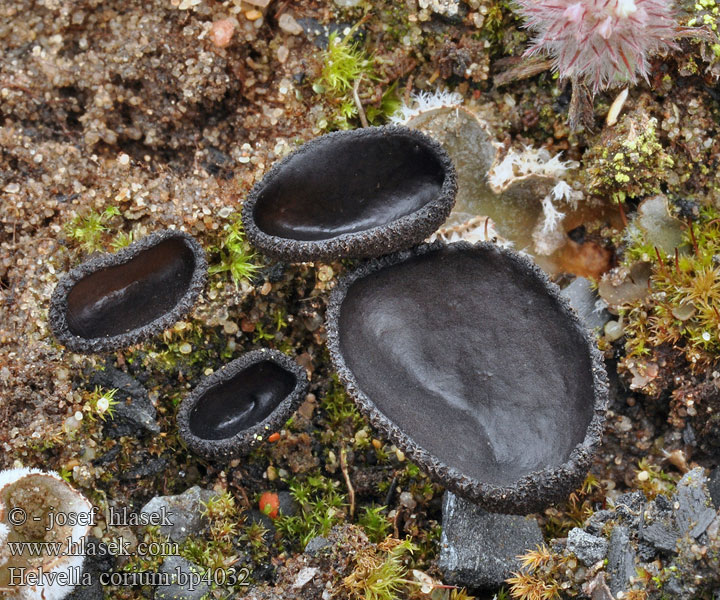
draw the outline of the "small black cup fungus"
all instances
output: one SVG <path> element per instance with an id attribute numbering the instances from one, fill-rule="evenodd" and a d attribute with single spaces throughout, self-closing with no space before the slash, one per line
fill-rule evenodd
<path id="1" fill-rule="evenodd" d="M 457 189 L 455 170 L 449 157 L 439 144 L 423 133 L 400 126 L 386 126 L 330 133 L 308 142 L 276 164 L 253 189 L 244 203 L 242 212 L 244 227 L 249 241 L 266 255 L 291 262 L 332 259 L 375 257 L 417 245 L 432 233 L 445 221 L 453 206 Z"/>
<path id="2" fill-rule="evenodd" d="M 582 483 L 602 436 L 607 400 L 607 382 L 602 357 L 579 320 L 557 289 L 530 259 L 492 244 L 431 244 L 366 263 L 339 281 L 332 293 L 328 313 L 328 342 L 332 361 L 346 389 L 372 424 L 445 487 L 493 512 L 528 514 L 561 500 Z"/>
<path id="3" fill-rule="evenodd" d="M 197 386 L 181 403 L 177 418 L 180 436 L 191 450 L 207 458 L 220 459 L 240 456 L 247 453 L 270 434 L 281 429 L 303 400 L 307 390 L 308 382 L 305 370 L 288 356 L 275 350 L 262 349 L 247 353 L 202 380 Z"/>
<path id="4" fill-rule="evenodd" d="M 151 337 L 169 327 L 190 311 L 205 285 L 207 274 L 207 263 L 204 251 L 197 241 L 182 231 L 164 230 L 152 234 L 113 254 L 104 254 L 93 258 L 75 268 L 59 281 L 52 295 L 49 313 L 49 324 L 57 340 L 73 351 L 83 353 L 108 351 L 129 346 Z"/>

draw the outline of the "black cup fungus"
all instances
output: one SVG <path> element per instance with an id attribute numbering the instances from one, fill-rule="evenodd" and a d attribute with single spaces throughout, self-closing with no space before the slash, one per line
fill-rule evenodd
<path id="1" fill-rule="evenodd" d="M 151 337 L 169 327 L 189 312 L 205 285 L 207 274 L 207 263 L 204 252 L 199 243 L 186 233 L 174 230 L 164 230 L 152 234 L 113 254 L 103 254 L 93 258 L 75 268 L 59 281 L 52 295 L 49 313 L 49 323 L 57 340 L 72 351 L 83 353 L 94 353 L 126 347 Z"/>
<path id="2" fill-rule="evenodd" d="M 608 392 L 602 357 L 579 320 L 555 286 L 529 258 L 487 243 L 472 245 L 462 242 L 453 244 L 433 243 L 364 264 L 340 280 L 332 293 L 327 317 L 328 341 L 332 361 L 346 389 L 372 424 L 445 487 L 493 512 L 524 514 L 541 510 L 553 502 L 562 500 L 582 483 L 602 436 Z"/>
<path id="3" fill-rule="evenodd" d="M 180 436 L 191 450 L 207 458 L 222 459 L 240 456 L 247 453 L 270 434 L 282 428 L 304 399 L 308 384 L 305 370 L 288 356 L 275 350 L 263 349 L 247 353 L 202 380 L 197 386 L 181 403 L 177 418 Z"/>
<path id="4" fill-rule="evenodd" d="M 423 241 L 445 221 L 453 206 L 457 189 L 455 170 L 449 157 L 439 144 L 423 133 L 400 126 L 386 126 L 331 133 L 309 141 L 276 164 L 253 189 L 243 204 L 242 217 L 248 240 L 266 255 L 291 262 L 332 259 L 376 257 L 413 246 Z"/>

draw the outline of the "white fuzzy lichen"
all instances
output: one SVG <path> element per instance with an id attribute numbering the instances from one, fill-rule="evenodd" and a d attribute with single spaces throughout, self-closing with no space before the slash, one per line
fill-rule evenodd
<path id="1" fill-rule="evenodd" d="M 89 532 L 93 513 L 90 502 L 55 473 L 25 468 L 0 471 L 0 597 L 10 600 L 61 600 L 69 595 L 78 583 L 88 581 L 82 572 L 84 556 L 76 550 Z M 70 523 L 63 521 L 63 515 L 77 515 L 81 517 Z"/>
<path id="2" fill-rule="evenodd" d="M 552 156 L 545 148 L 537 149 L 526 145 L 520 153 L 511 149 L 499 164 L 494 166 L 488 175 L 488 182 L 495 191 L 502 191 L 514 179 L 531 175 L 540 175 L 558 179 L 562 178 L 568 170 L 579 165 L 573 161 L 561 161 L 561 153 Z"/>
<path id="3" fill-rule="evenodd" d="M 565 214 L 556 207 L 556 203 L 563 203 L 573 209 L 577 208 L 578 203 L 583 197 L 582 192 L 574 190 L 565 181 L 560 180 L 555 186 L 542 200 L 543 217 L 533 233 L 533 238 L 536 252 L 541 255 L 549 255 L 562 246 L 566 242 L 562 224 Z"/>
<path id="4" fill-rule="evenodd" d="M 559 227 L 566 214 L 558 211 L 552 202 L 551 193 L 542 199 L 542 206 L 544 219 L 541 228 L 541 232 L 546 235 L 554 232 L 559 229 Z"/>
<path id="5" fill-rule="evenodd" d="M 449 243 L 461 241 L 465 241 L 474 244 L 478 242 L 492 242 L 502 247 L 511 248 L 513 245 L 511 241 L 505 239 L 498 233 L 494 222 L 490 217 L 480 216 L 476 216 L 458 225 L 443 227 L 431 235 L 428 241 L 432 242 L 439 240 Z"/>
<path id="6" fill-rule="evenodd" d="M 411 119 L 425 112 L 442 108 L 450 108 L 462 105 L 463 99 L 459 93 L 438 89 L 433 92 L 421 91 L 412 94 L 409 104 L 403 103 L 400 107 L 390 118 L 390 122 L 394 124 L 405 124 Z"/>

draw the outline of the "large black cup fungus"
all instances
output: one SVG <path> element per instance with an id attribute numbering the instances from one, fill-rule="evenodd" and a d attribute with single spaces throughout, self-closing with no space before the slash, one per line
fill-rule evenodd
<path id="1" fill-rule="evenodd" d="M 308 387 L 308 380 L 304 369 L 288 356 L 275 350 L 263 349 L 247 353 L 202 380 L 197 386 L 181 403 L 177 418 L 180 436 L 191 450 L 207 458 L 218 459 L 241 456 L 272 433 L 282 428 L 304 398 Z"/>
<path id="2" fill-rule="evenodd" d="M 556 288 L 530 259 L 487 243 L 472 245 L 464 242 L 447 245 L 436 243 L 368 262 L 339 281 L 332 294 L 328 311 L 328 342 L 332 361 L 346 389 L 372 424 L 445 487 L 493 512 L 528 514 L 561 500 L 582 483 L 602 436 L 607 400 L 607 381 L 602 358 L 580 321 Z"/>
<path id="3" fill-rule="evenodd" d="M 49 324 L 58 341 L 74 352 L 92 353 L 112 350 L 132 345 L 163 331 L 189 312 L 205 285 L 207 274 L 207 263 L 203 249 L 189 234 L 175 230 L 163 230 L 150 235 L 114 254 L 104 254 L 91 259 L 75 268 L 59 281 L 52 295 L 49 313 Z"/>
<path id="4" fill-rule="evenodd" d="M 330 133 L 308 142 L 276 164 L 253 189 L 244 203 L 242 212 L 244 227 L 249 241 L 268 256 L 293 262 L 331 259 L 376 257 L 416 245 L 430 235 L 445 221 L 453 206 L 457 189 L 456 176 L 452 161 L 438 143 L 420 132 L 399 126 L 385 126 Z"/>

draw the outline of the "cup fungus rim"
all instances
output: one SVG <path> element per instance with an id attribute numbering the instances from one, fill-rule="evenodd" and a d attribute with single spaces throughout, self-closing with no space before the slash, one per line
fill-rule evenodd
<path id="1" fill-rule="evenodd" d="M 471 243 L 464 241 L 449 243 L 437 241 L 363 263 L 349 273 L 340 278 L 330 295 L 326 318 L 327 342 L 332 364 L 349 395 L 372 425 L 445 488 L 491 512 L 511 514 L 528 514 L 541 511 L 549 505 L 561 501 L 583 482 L 591 465 L 594 455 L 602 441 L 608 404 L 609 386 L 603 356 L 580 318 L 560 290 L 530 257 L 488 242 Z M 456 468 L 449 466 L 419 445 L 413 438 L 389 419 L 362 390 L 340 349 L 339 317 L 342 305 L 351 286 L 356 282 L 384 268 L 402 263 L 412 258 L 432 253 L 445 248 L 490 251 L 503 254 L 524 272 L 537 277 L 544 285 L 546 292 L 553 298 L 575 332 L 579 334 L 589 353 L 593 392 L 593 413 L 583 440 L 576 444 L 567 460 L 555 467 L 546 467 L 523 476 L 510 485 L 504 486 L 488 483 L 464 474 Z"/>
<path id="2" fill-rule="evenodd" d="M 181 402 L 177 415 L 177 425 L 181 438 L 187 447 L 194 452 L 207 458 L 229 458 L 241 456 L 250 452 L 254 446 L 260 443 L 270 434 L 283 428 L 286 422 L 304 400 L 309 384 L 306 370 L 289 355 L 274 349 L 262 348 L 247 352 L 202 379 L 197 385 Z M 227 438 L 217 439 L 205 439 L 194 434 L 190 427 L 190 416 L 192 411 L 208 391 L 231 380 L 237 375 L 251 366 L 266 361 L 271 362 L 295 376 L 296 381 L 293 388 L 273 409 L 263 420 Z"/>
<path id="3" fill-rule="evenodd" d="M 114 253 L 105 253 L 95 256 L 75 267 L 60 279 L 51 296 L 48 321 L 53 334 L 60 343 L 73 352 L 88 354 L 114 350 L 130 346 L 149 338 L 171 326 L 191 310 L 206 284 L 208 265 L 204 250 L 198 241 L 186 232 L 173 229 L 166 229 L 152 233 Z M 143 252 L 163 242 L 172 239 L 180 239 L 192 253 L 195 262 L 190 282 L 184 294 L 171 310 L 142 326 L 122 334 L 104 337 L 86 338 L 72 333 L 67 318 L 69 293 L 80 280 L 103 269 L 127 264 Z"/>
<path id="4" fill-rule="evenodd" d="M 267 256 L 291 262 L 303 262 L 319 260 L 336 260 L 342 258 L 372 258 L 408 248 L 423 241 L 445 222 L 453 208 L 457 191 L 457 174 L 451 158 L 438 141 L 423 132 L 401 125 L 385 125 L 351 130 L 336 131 L 311 139 L 273 165 L 260 181 L 255 184 L 243 203 L 241 214 L 245 233 L 249 242 Z M 444 178 L 440 191 L 433 199 L 411 213 L 365 230 L 342 234 L 322 240 L 300 240 L 273 235 L 263 231 L 255 221 L 255 209 L 265 189 L 282 174 L 286 166 L 299 156 L 310 153 L 335 139 L 383 137 L 383 136 L 402 135 L 420 143 L 438 162 Z"/>

